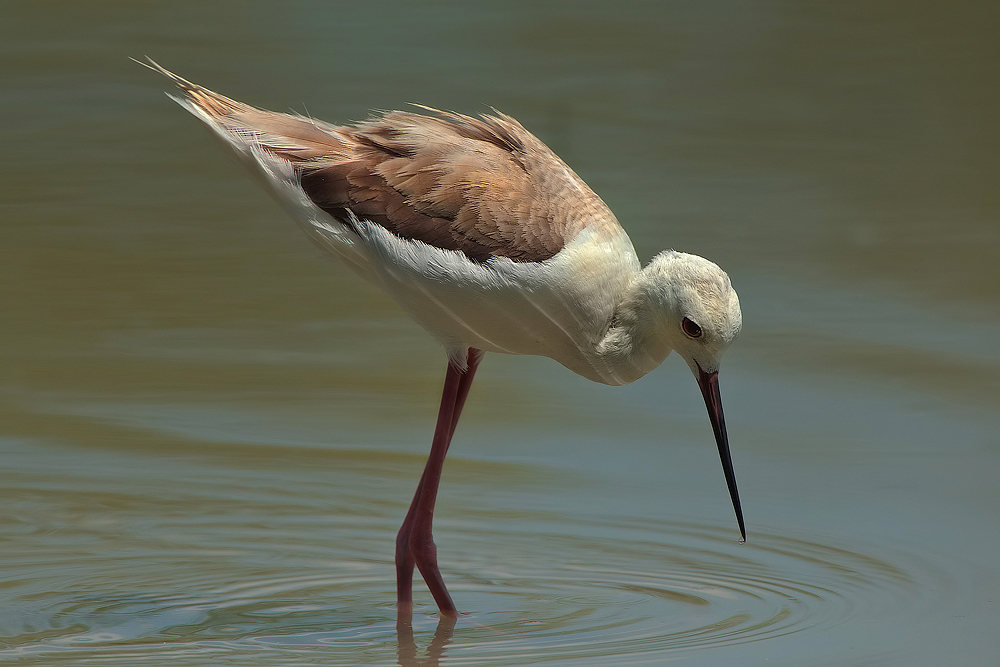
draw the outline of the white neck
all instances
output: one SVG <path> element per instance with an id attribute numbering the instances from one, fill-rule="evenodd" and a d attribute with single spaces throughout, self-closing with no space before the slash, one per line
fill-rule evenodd
<path id="1" fill-rule="evenodd" d="M 663 282 L 663 267 L 655 259 L 637 274 L 617 309 L 607 332 L 595 350 L 596 356 L 592 361 L 597 376 L 589 378 L 606 384 L 623 385 L 635 381 L 659 366 L 672 350 L 665 332 L 666 310 L 662 301 L 665 295 L 660 287 Z"/>

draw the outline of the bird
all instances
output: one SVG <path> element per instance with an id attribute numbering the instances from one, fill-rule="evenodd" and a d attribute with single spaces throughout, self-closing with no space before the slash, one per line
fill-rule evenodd
<path id="1" fill-rule="evenodd" d="M 643 267 L 626 232 L 606 204 L 559 157 L 515 119 L 496 110 L 476 117 L 414 104 L 419 111 L 381 111 L 354 125 L 335 125 L 301 115 L 268 111 L 234 100 L 186 80 L 148 58 L 140 63 L 169 78 L 182 93 L 169 96 L 194 115 L 266 188 L 313 241 L 367 281 L 382 289 L 443 346 L 448 360 L 431 451 L 395 543 L 397 609 L 400 616 L 412 614 L 414 567 L 420 572 L 443 618 L 456 619 L 460 615 L 440 572 L 431 528 L 444 460 L 484 352 L 545 356 L 591 381 L 614 386 L 630 384 L 656 368 L 673 351 L 683 358 L 693 373 L 705 401 L 743 543 L 747 537 L 732 462 L 718 379 L 721 358 L 743 328 L 740 302 L 728 276 L 717 264 L 696 255 L 670 250 L 657 254 Z"/>

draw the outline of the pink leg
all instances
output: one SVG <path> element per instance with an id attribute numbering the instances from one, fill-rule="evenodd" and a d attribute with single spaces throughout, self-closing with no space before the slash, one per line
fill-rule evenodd
<path id="1" fill-rule="evenodd" d="M 443 616 L 457 618 L 458 612 L 447 590 L 437 564 L 436 549 L 432 536 L 433 511 L 445 457 L 483 352 L 470 347 L 468 358 L 468 369 L 463 372 L 449 362 L 431 452 L 407 515 L 397 536 L 396 548 L 397 600 L 399 613 L 408 614 L 412 612 L 412 578 L 414 566 L 418 567 Z"/>

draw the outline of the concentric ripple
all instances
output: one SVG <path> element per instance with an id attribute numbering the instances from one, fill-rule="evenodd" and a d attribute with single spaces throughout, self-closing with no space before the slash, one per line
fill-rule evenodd
<path id="1" fill-rule="evenodd" d="M 912 553 L 839 535 L 805 536 L 755 530 L 748 544 L 737 544 L 734 527 L 595 515 L 595 507 L 568 503 L 560 510 L 535 508 L 529 493 L 502 511 L 508 498 L 495 489 L 479 503 L 475 474 L 530 486 L 532 467 L 479 471 L 486 463 L 452 466 L 466 476 L 467 504 L 442 513 L 435 530 L 443 573 L 462 615 L 456 626 L 441 623 L 422 581 L 414 586 L 418 607 L 410 623 L 397 626 L 392 558 L 395 533 L 408 499 L 392 488 L 413 477 L 408 458 L 384 455 L 376 467 L 367 453 L 297 450 L 284 467 L 247 465 L 233 466 L 221 448 L 213 453 L 226 464 L 161 458 L 154 467 L 144 457 L 115 453 L 103 459 L 90 450 L 72 460 L 72 474 L 56 475 L 23 464 L 21 450 L 11 447 L 7 459 L 17 473 L 0 473 L 10 497 L 0 528 L 15 548 L 6 550 L 0 592 L 0 662 L 26 664 L 218 665 L 490 665 L 563 664 L 576 667 L 660 663 L 688 652 L 743 650 L 750 644 L 787 650 L 790 642 L 828 637 L 836 626 L 854 623 L 841 634 L 854 638 L 868 621 L 894 619 L 898 628 L 932 596 L 957 588 Z"/>
<path id="2" fill-rule="evenodd" d="M 864 553 L 776 535 L 755 534 L 753 544 L 739 545 L 732 538 L 732 531 L 682 524 L 645 524 L 603 526 L 601 539 L 548 536 L 549 544 L 559 543 L 562 548 L 546 552 L 544 567 L 531 567 L 529 557 L 504 571 L 480 590 L 490 592 L 495 585 L 510 608 L 495 612 L 497 595 L 482 599 L 482 612 L 472 614 L 469 620 L 483 624 L 476 655 L 491 652 L 519 665 L 518 660 L 559 660 L 615 654 L 617 664 L 642 661 L 643 656 L 707 647 L 764 641 L 798 632 L 820 632 L 851 619 L 899 611 L 913 596 L 917 578 L 930 576 L 925 569 L 912 563 L 908 568 Z M 649 535 L 663 535 L 663 542 L 649 542 Z M 906 559 L 896 553 L 894 562 Z"/>
<path id="3" fill-rule="evenodd" d="M 43 657 L 47 663 L 131 664 L 138 660 L 193 666 L 235 660 L 242 664 L 294 664 L 321 656 L 323 664 L 480 665 L 516 665 L 534 663 L 603 664 L 612 655 L 616 665 L 639 664 L 692 650 L 764 641 L 796 633 L 820 633 L 850 619 L 893 613 L 909 603 L 918 580 L 932 575 L 902 554 L 877 556 L 778 535 L 756 534 L 751 544 L 739 545 L 732 538 L 732 530 L 677 523 L 636 522 L 629 525 L 592 523 L 560 526 L 558 534 L 472 530 L 467 527 L 450 534 L 447 576 L 457 603 L 466 612 L 455 627 L 440 625 L 426 591 L 417 588 L 418 608 L 411 625 L 397 628 L 389 563 L 341 553 L 342 560 L 309 566 L 281 576 L 270 570 L 245 574 L 239 583 L 219 584 L 215 573 L 200 572 L 184 581 L 173 580 L 177 594 L 98 596 L 95 590 L 34 596 L 35 613 L 49 617 L 18 637 L 10 637 L 0 657 Z M 168 568 L 174 577 L 184 572 L 184 553 Z"/>

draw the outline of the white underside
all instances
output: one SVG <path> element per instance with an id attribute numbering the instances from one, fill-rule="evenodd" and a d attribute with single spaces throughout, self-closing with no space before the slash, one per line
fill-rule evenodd
<path id="1" fill-rule="evenodd" d="M 501 256 L 479 264 L 458 252 L 441 250 L 422 243 L 404 240 L 371 223 L 363 223 L 360 229 L 370 249 L 381 285 L 414 319 L 444 344 L 453 360 L 462 361 L 469 346 L 493 352 L 549 356 L 578 373 L 603 382 L 619 383 L 603 370 L 597 350 L 624 291 L 640 267 L 626 235 L 602 239 L 586 231 L 552 259 L 539 263 L 514 262 Z"/>

